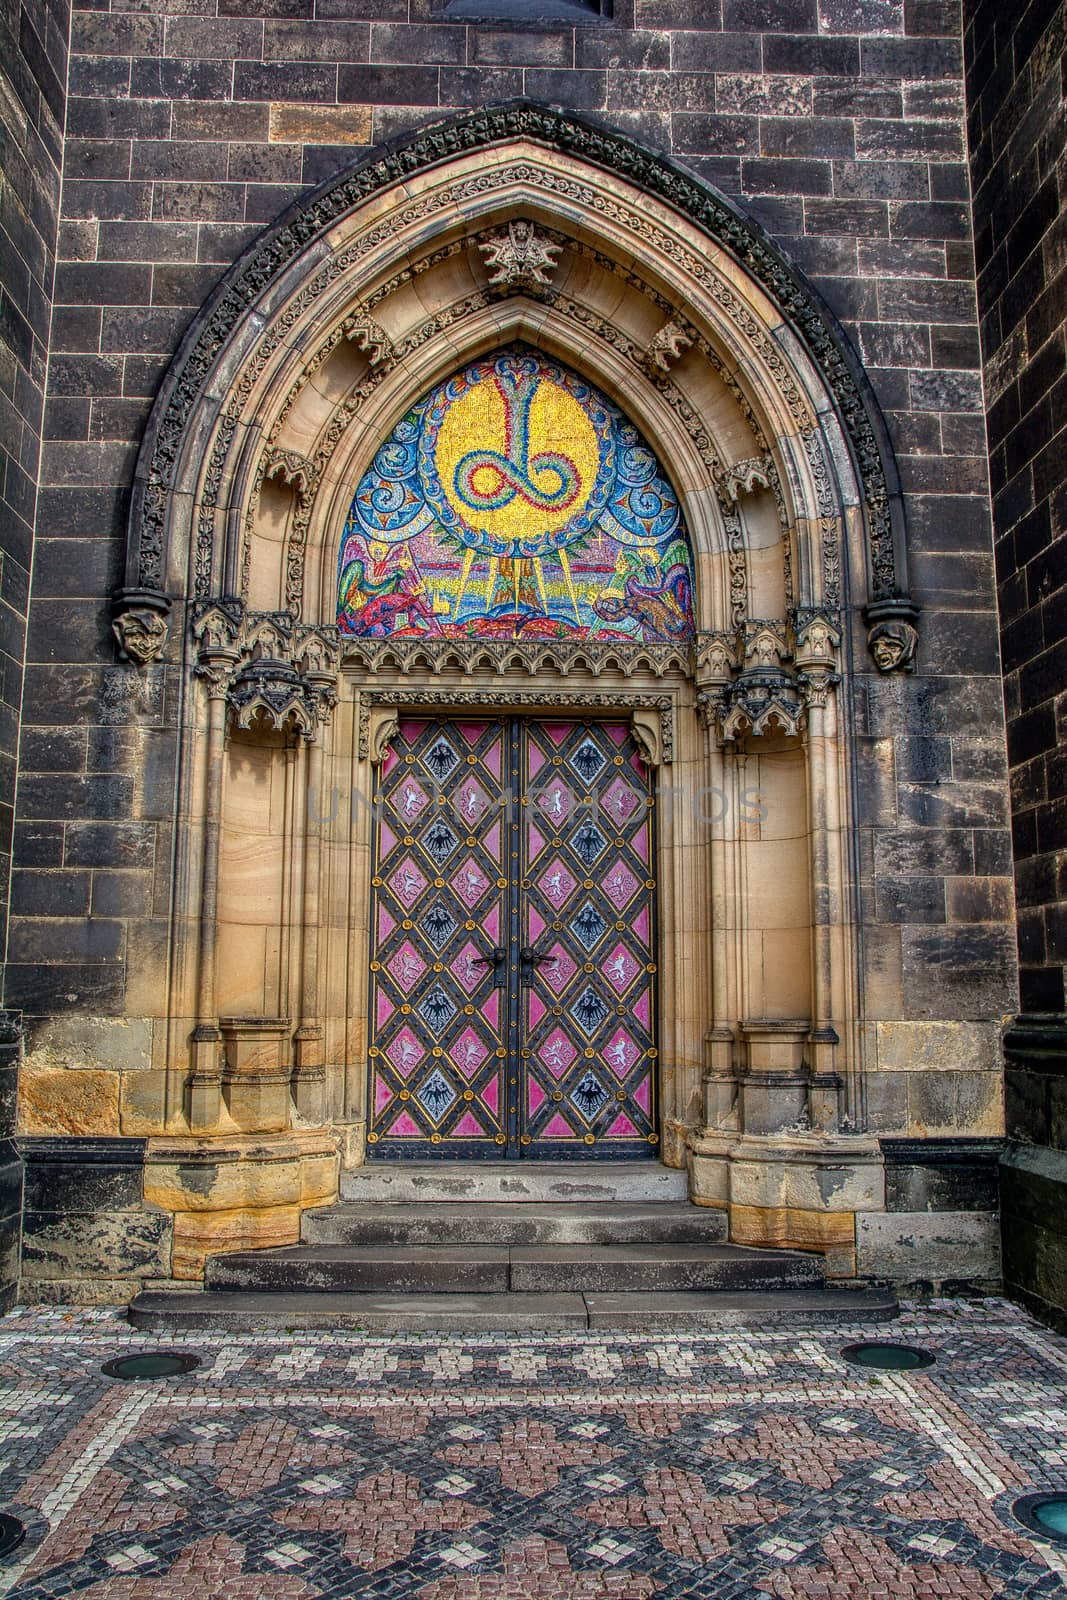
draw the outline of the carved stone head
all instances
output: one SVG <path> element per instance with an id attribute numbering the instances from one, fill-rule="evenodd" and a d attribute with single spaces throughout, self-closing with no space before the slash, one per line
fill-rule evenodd
<path id="1" fill-rule="evenodd" d="M 158 659 L 164 648 L 168 637 L 168 624 L 165 617 L 155 610 L 147 607 L 134 607 L 117 615 L 111 624 L 118 646 L 120 659 L 130 661 L 139 666 L 145 666 Z"/>
<path id="2" fill-rule="evenodd" d="M 880 672 L 887 673 L 895 671 L 913 671 L 918 638 L 917 630 L 908 622 L 901 620 L 890 620 L 878 624 L 869 631 L 868 644 L 872 657 Z"/>

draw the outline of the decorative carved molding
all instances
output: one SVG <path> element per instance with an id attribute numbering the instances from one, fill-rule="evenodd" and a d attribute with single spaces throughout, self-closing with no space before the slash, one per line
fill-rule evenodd
<path id="1" fill-rule="evenodd" d="M 680 317 L 674 317 L 663 326 L 650 341 L 640 357 L 640 365 L 654 379 L 667 375 L 671 367 L 697 340 L 696 331 Z"/>
<path id="2" fill-rule="evenodd" d="M 632 735 L 642 757 L 648 767 L 654 769 L 663 764 L 663 740 L 662 715 L 659 710 L 647 708 L 634 708 L 631 713 L 630 722 Z"/>
<path id="3" fill-rule="evenodd" d="M 541 297 L 553 287 L 549 274 L 557 268 L 561 247 L 529 221 L 518 219 L 509 223 L 506 233 L 492 235 L 478 245 L 490 273 L 489 286 L 498 293 L 509 294 L 525 292 Z"/>
<path id="4" fill-rule="evenodd" d="M 373 766 L 380 766 L 388 753 L 392 741 L 399 733 L 399 719 L 396 709 L 380 707 L 375 707 L 370 710 L 368 727 L 368 752 L 370 761 Z"/>
<path id="5" fill-rule="evenodd" d="M 688 674 L 690 646 L 617 642 L 546 640 L 535 641 L 368 639 L 340 634 L 341 659 L 345 668 L 359 668 L 372 675 L 392 670 L 405 675 L 420 672 L 435 674 L 455 669 L 468 676 L 486 672 L 502 675 L 510 673 L 569 675 L 585 672 L 594 678 L 613 670 L 628 678 L 641 674 L 663 677 L 673 673 Z"/>
<path id="6" fill-rule="evenodd" d="M 138 589 L 119 589 L 112 599 L 112 629 L 117 643 L 119 659 L 139 667 L 144 667 L 158 660 L 167 643 L 169 628 L 167 619 L 171 600 L 157 591 Z"/>
<path id="7" fill-rule="evenodd" d="M 759 488 L 772 488 L 772 467 L 768 457 L 754 457 L 740 460 L 724 469 L 724 485 L 730 501 L 736 504 L 743 494 L 750 494 Z"/>
<path id="8" fill-rule="evenodd" d="M 697 708 L 705 727 L 714 731 L 722 744 L 779 731 L 797 737 L 806 727 L 808 708 L 825 706 L 840 677 L 835 668 L 841 640 L 840 626 L 829 611 L 810 608 L 794 611 L 789 621 L 754 619 L 743 624 L 734 634 L 700 633 L 694 648 L 694 673 L 698 687 Z"/>
<path id="9" fill-rule="evenodd" d="M 276 481 L 293 488 L 300 499 L 306 499 L 311 488 L 313 472 L 311 464 L 300 452 L 275 448 L 266 453 L 263 466 L 263 478 L 268 481 Z"/>
<path id="10" fill-rule="evenodd" d="M 661 764 L 673 763 L 675 703 L 674 695 L 619 691 L 546 690 L 430 688 L 402 687 L 360 690 L 359 699 L 358 754 L 361 760 L 372 759 L 372 721 L 378 708 L 429 708 L 447 710 L 485 709 L 488 713 L 499 714 L 503 704 L 518 711 L 572 710 L 582 714 L 610 711 L 630 717 L 637 711 L 659 713 L 661 733 Z"/>
<path id="11" fill-rule="evenodd" d="M 336 703 L 339 656 L 335 628 L 298 626 L 290 611 L 260 613 L 246 612 L 240 599 L 230 597 L 198 606 L 193 616 L 192 632 L 197 648 L 195 672 L 206 680 L 210 697 L 226 697 L 237 727 L 247 730 L 258 718 L 277 731 L 289 730 L 310 741 L 330 717 Z"/>
<path id="12" fill-rule="evenodd" d="M 341 330 L 345 339 L 352 343 L 367 356 L 372 370 L 392 364 L 395 360 L 395 351 L 392 341 L 378 322 L 361 308 L 345 317 L 341 325 Z"/>
<path id="13" fill-rule="evenodd" d="M 861 391 L 844 341 L 801 279 L 772 245 L 732 204 L 692 176 L 617 133 L 549 108 L 521 102 L 482 108 L 440 126 L 421 130 L 406 145 L 375 155 L 320 191 L 306 206 L 258 243 L 205 309 L 193 338 L 168 373 L 146 432 L 131 515 L 129 576 L 141 587 L 160 588 L 165 564 L 164 542 L 169 499 L 184 432 L 213 367 L 239 320 L 286 268 L 348 212 L 409 174 L 506 140 L 531 139 L 589 162 L 674 206 L 735 257 L 771 297 L 800 334 L 832 392 L 847 431 L 861 477 L 868 520 L 872 595 L 877 600 L 898 594 L 904 585 L 897 569 L 889 484 L 869 395 Z M 277 319 L 230 402 L 239 408 L 263 365 L 303 311 L 303 303 L 347 268 L 350 251 L 338 252 Z M 414 202 L 378 226 L 387 230 L 404 221 Z M 750 315 L 752 336 L 773 343 Z M 783 359 L 779 370 L 789 389 L 796 390 Z M 203 551 L 197 540 L 198 577 Z M 369 248 L 369 230 L 358 249 Z"/>

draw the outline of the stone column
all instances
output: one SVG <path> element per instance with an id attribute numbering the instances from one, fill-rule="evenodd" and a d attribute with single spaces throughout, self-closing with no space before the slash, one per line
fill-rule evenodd
<path id="1" fill-rule="evenodd" d="M 198 952 L 197 1021 L 192 1037 L 192 1073 L 189 1091 L 188 1113 L 191 1132 L 201 1134 L 217 1130 L 221 1106 L 221 1034 L 217 1017 L 217 971 L 219 866 L 228 689 L 239 655 L 232 642 L 210 627 L 203 635 L 196 672 L 207 684 L 208 709 L 202 868 Z"/>
<path id="2" fill-rule="evenodd" d="M 299 1025 L 294 1038 L 292 1090 L 296 1112 L 303 1123 L 319 1126 L 326 1119 L 326 1073 L 324 1055 L 324 1031 L 319 1007 L 320 963 L 321 882 L 323 847 L 323 784 L 325 764 L 323 742 L 336 702 L 336 657 L 317 634 L 308 638 L 302 666 L 315 716 L 314 725 L 305 740 L 304 775 L 305 780 L 302 938 L 299 1001 Z"/>

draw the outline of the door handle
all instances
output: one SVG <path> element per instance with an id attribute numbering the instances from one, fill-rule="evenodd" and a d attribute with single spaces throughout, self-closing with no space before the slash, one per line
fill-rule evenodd
<path id="1" fill-rule="evenodd" d="M 491 955 L 479 957 L 469 957 L 470 966 L 479 965 L 490 966 L 494 968 L 494 985 L 498 987 L 504 987 L 506 983 L 506 969 L 507 951 L 505 947 L 495 947 Z"/>
<path id="2" fill-rule="evenodd" d="M 559 958 L 547 952 L 540 951 L 531 945 L 520 949 L 521 975 L 523 983 L 528 984 L 532 981 L 535 969 L 541 965 L 558 964 Z"/>

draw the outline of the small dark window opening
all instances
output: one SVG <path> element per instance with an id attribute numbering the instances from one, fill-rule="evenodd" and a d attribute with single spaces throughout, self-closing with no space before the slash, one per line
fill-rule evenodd
<path id="1" fill-rule="evenodd" d="M 480 21 L 507 24 L 544 25 L 610 21 L 614 11 L 614 0 L 436 0 L 434 14 L 439 20 L 460 21 Z"/>

